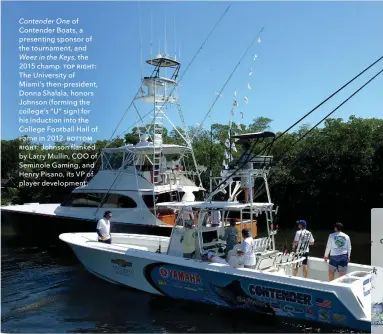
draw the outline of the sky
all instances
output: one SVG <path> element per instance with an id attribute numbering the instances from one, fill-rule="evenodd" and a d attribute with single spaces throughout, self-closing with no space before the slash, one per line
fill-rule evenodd
<path id="1" fill-rule="evenodd" d="M 98 125 L 100 130 L 93 138 L 98 139 L 109 139 L 113 132 L 121 134 L 137 122 L 137 114 L 133 107 L 129 110 L 117 130 L 117 126 L 140 86 L 141 72 L 140 43 L 142 47 L 143 61 L 150 58 L 151 43 L 153 55 L 159 51 L 165 52 L 165 34 L 168 54 L 176 56 L 181 63 L 179 97 L 187 126 L 200 124 L 214 101 L 245 51 L 262 27 L 261 42 L 253 45 L 238 66 L 204 124 L 206 128 L 216 122 L 228 124 L 235 91 L 238 104 L 234 120 L 248 125 L 255 117 L 264 116 L 273 120 L 270 127 L 274 131 L 282 131 L 289 126 L 366 67 L 383 55 L 383 2 L 164 2 L 2 2 L 2 52 L 1 57 L 2 75 L 1 117 L 2 139 L 14 139 L 19 135 L 18 110 L 18 63 L 19 18 L 33 19 L 54 18 L 59 17 L 80 20 L 79 28 L 83 28 L 86 35 L 92 35 L 94 41 L 89 45 L 88 57 L 98 66 L 96 71 L 82 74 L 81 78 L 97 81 L 99 87 L 92 106 L 91 125 Z M 383 118 L 383 78 L 382 74 L 332 116 L 347 119 L 351 115 L 367 118 L 374 117 Z M 382 68 L 382 61 L 303 122 L 314 124 L 339 104 Z M 190 62 L 213 27 L 229 5 L 229 10 L 194 61 Z M 181 125 L 177 109 L 168 107 L 167 114 L 174 124 Z M 141 114 L 145 114 L 151 107 L 137 100 L 136 105 Z M 151 67 L 144 64 L 142 69 L 145 76 L 151 73 Z M 241 110 L 244 119 L 239 119 Z M 148 117 L 145 121 L 151 122 L 152 118 Z M 246 95 L 248 103 L 243 102 Z"/>

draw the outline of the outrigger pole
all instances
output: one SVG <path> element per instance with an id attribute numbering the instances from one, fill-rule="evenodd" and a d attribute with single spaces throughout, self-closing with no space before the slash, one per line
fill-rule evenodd
<path id="1" fill-rule="evenodd" d="M 190 61 L 185 70 L 180 77 L 177 84 L 179 84 L 190 67 L 211 36 L 224 17 L 227 13 L 231 6 L 228 6 L 207 36 L 193 57 Z M 117 130 L 128 112 L 134 103 L 140 93 L 142 89 L 142 81 L 141 85 L 137 92 L 134 96 L 129 105 L 125 111 L 119 122 L 109 139 L 104 148 L 107 148 L 111 143 L 114 137 Z M 152 110 L 148 112 L 142 117 L 140 116 L 141 120 L 145 118 L 151 114 L 154 111 Z M 129 129 L 122 132 L 121 135 L 122 135 L 128 131 L 137 124 L 135 122 Z M 97 162 L 100 158 L 100 154 L 95 162 L 95 167 Z M 175 86 L 169 95 L 172 94 L 176 87 Z M 94 167 L 90 169 L 89 174 L 94 168 Z M 152 50 L 152 40 L 151 42 L 151 52 Z M 166 102 L 164 106 L 168 103 Z M 85 181 L 87 178 L 85 176 Z"/>
<path id="2" fill-rule="evenodd" d="M 242 55 L 232 71 L 221 89 L 217 95 L 213 103 L 206 114 L 204 118 L 200 124 L 200 128 L 202 129 L 203 124 L 213 109 L 217 101 L 220 97 L 222 93 L 234 74 L 241 63 L 241 62 L 246 55 L 250 49 L 258 39 L 262 32 L 264 28 L 263 26 L 261 29 L 255 37 L 251 42 Z M 194 135 L 192 139 L 193 139 L 195 135 Z M 199 131 L 195 132 L 198 133 L 198 132 Z"/>
<path id="3" fill-rule="evenodd" d="M 350 80 L 336 91 L 329 96 L 324 100 L 303 116 L 297 121 L 280 134 L 270 143 L 265 145 L 262 150 L 261 150 L 255 155 L 259 155 L 263 153 L 268 149 L 270 149 L 274 142 L 278 140 L 295 126 L 299 123 L 306 118 L 321 106 L 337 94 L 360 76 L 383 59 L 383 56 L 382 56 Z M 244 166 L 249 162 L 250 154 L 249 154 L 248 158 L 234 171 L 219 183 L 213 191 L 217 189 L 238 172 Z M 346 102 L 377 76 L 382 72 L 380 72 L 376 75 L 369 81 L 345 101 L 344 101 L 343 105 Z M 255 149 L 255 145 L 251 148 L 251 153 Z"/>
<path id="4" fill-rule="evenodd" d="M 304 134 L 300 137 L 292 144 L 286 150 L 280 158 L 279 156 L 279 161 L 281 161 L 291 149 L 294 146 L 305 137 L 321 124 L 324 121 L 329 117 L 342 106 L 346 103 L 354 96 L 370 83 L 379 75 L 383 72 L 383 70 L 381 70 L 357 90 L 347 98 L 340 104 L 324 117 Z M 261 193 L 259 189 L 255 195 L 255 197 L 259 196 Z M 275 182 L 273 182 L 269 185 L 273 185 L 282 179 L 280 178 Z M 288 165 L 291 166 L 298 160 L 298 158 L 293 161 L 293 162 Z M 280 136 L 279 137 L 275 139 L 277 140 Z"/>

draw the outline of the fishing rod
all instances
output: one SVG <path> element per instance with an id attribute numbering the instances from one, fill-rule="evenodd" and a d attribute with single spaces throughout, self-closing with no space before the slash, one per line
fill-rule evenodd
<path id="1" fill-rule="evenodd" d="M 300 137 L 286 150 L 282 156 L 281 155 L 280 161 L 283 160 L 291 149 L 293 147 L 310 133 L 329 117 L 336 111 L 346 103 L 353 97 L 363 89 L 377 77 L 383 72 L 383 69 L 377 73 L 358 89 L 347 98 L 335 108 L 324 117 L 311 128 L 304 134 Z M 273 184 L 274 185 L 280 181 L 283 177 L 283 176 L 281 177 L 275 181 L 270 183 L 270 188 Z M 293 165 L 298 161 L 299 157 L 297 157 L 293 162 L 288 165 L 288 167 Z M 254 197 L 257 197 L 261 195 L 264 191 L 263 189 L 263 191 L 255 194 Z"/>
<path id="2" fill-rule="evenodd" d="M 380 75 L 382 71 L 380 71 L 373 77 L 362 86 L 328 114 L 323 118 L 315 125 L 308 131 L 292 144 L 282 156 L 283 159 L 290 149 L 294 146 L 311 132 L 321 123 L 334 113 L 337 110 L 347 102 L 355 95 L 373 80 L 379 75 Z M 354 80 L 358 77 L 376 64 L 383 59 L 383 56 L 382 56 L 357 75 L 346 84 L 342 88 L 337 91 L 338 92 L 343 88 L 344 88 Z M 253 198 L 259 197 L 260 195 L 264 193 L 265 189 L 265 185 L 263 184 L 257 191 Z M 315 109 L 316 109 L 326 101 L 328 101 L 331 96 L 335 96 L 333 94 L 322 102 L 312 110 L 299 120 L 302 120 L 310 114 Z M 293 126 L 291 126 L 281 134 L 274 139 L 277 140 L 290 129 L 298 123 L 296 121 Z M 277 182 L 271 182 L 269 186 L 270 187 Z M 265 148 L 259 153 L 257 154 L 262 154 Z M 294 163 L 299 159 L 297 159 L 292 163 Z M 277 180 L 280 181 L 281 178 Z"/>
<path id="3" fill-rule="evenodd" d="M 227 13 L 231 6 L 228 6 L 224 12 L 216 23 L 203 42 L 193 57 L 180 77 L 177 83 L 179 84 L 180 83 L 192 64 L 209 39 L 210 37 L 216 29 L 219 24 Z M 171 96 L 176 88 L 177 85 L 174 85 L 174 86 L 170 92 L 169 96 Z M 169 99 L 167 99 L 163 105 L 164 108 L 169 102 Z M 147 113 L 144 117 L 144 118 L 148 116 L 150 113 L 154 111 L 154 107 L 152 110 Z M 136 108 L 135 108 L 142 122 L 143 122 L 143 119 Z M 189 140 L 189 145 L 191 145 L 192 140 Z M 195 160 L 194 154 L 192 150 L 193 159 Z M 181 118 L 183 121 L 183 117 L 181 113 Z M 142 84 L 140 89 L 141 91 L 142 86 Z M 123 133 L 124 133 L 128 131 L 124 131 Z M 198 174 L 198 175 L 200 179 L 200 175 Z M 185 127 L 185 131 L 187 131 L 186 129 Z M 125 113 L 124 116 L 122 117 L 125 117 Z M 200 181 L 201 183 L 201 178 Z"/>
<path id="4" fill-rule="evenodd" d="M 264 28 L 263 26 L 261 29 L 255 37 L 248 46 L 242 55 L 226 81 L 215 99 L 213 103 L 200 124 L 200 128 L 202 128 L 204 122 L 207 118 L 213 109 L 217 101 L 220 97 L 221 96 L 223 91 L 241 63 L 241 62 L 246 55 L 250 49 L 258 39 L 262 32 Z M 195 133 L 192 138 L 193 140 L 195 136 Z"/>
<path id="5" fill-rule="evenodd" d="M 274 142 L 275 141 L 279 139 L 295 126 L 300 123 L 300 122 L 306 118 L 321 106 L 345 88 L 363 74 L 383 59 L 383 56 L 382 56 L 376 60 L 366 68 L 359 73 L 351 79 L 341 87 L 316 106 L 297 121 L 276 137 L 272 143 L 270 143 L 260 151 L 257 155 L 262 153 L 266 151 L 267 148 L 271 147 Z M 221 182 L 222 183 L 217 186 L 217 188 L 224 182 L 233 175 L 232 173 L 226 180 L 225 180 Z M 244 163 L 242 166 L 246 165 Z M 358 91 L 354 94 L 355 95 Z M 248 162 L 247 160 L 246 163 Z"/>
<path id="6" fill-rule="evenodd" d="M 380 71 L 369 80 L 357 90 L 346 99 L 332 111 L 329 113 L 324 117 L 309 130 L 300 138 L 293 143 L 290 147 L 289 150 L 310 133 L 324 121 L 329 117 L 336 111 L 346 103 L 354 96 L 358 93 L 378 76 L 383 72 L 383 69 Z M 283 157 L 285 156 L 287 152 L 283 155 Z"/>
<path id="7" fill-rule="evenodd" d="M 287 255 L 288 257 L 285 261 L 290 262 L 298 261 L 305 252 L 305 251 L 309 245 L 312 233 L 308 231 L 305 229 L 301 230 L 300 231 L 301 231 L 299 235 L 298 241 L 295 241 L 295 235 L 293 241 L 295 250 L 290 253 L 288 256 L 287 241 L 285 237 L 285 249 L 283 253 L 283 255 Z M 301 266 L 299 263 L 295 263 L 295 267 L 297 267 Z M 279 262 L 280 263 L 284 262 L 283 261 L 283 256 L 282 256 Z M 295 234 L 296 235 L 298 231 L 296 231 Z"/>
<path id="8" fill-rule="evenodd" d="M 213 191 L 211 191 L 206 200 L 208 201 L 212 199 L 212 193 L 214 196 L 214 193 L 218 188 L 235 175 L 236 175 L 238 171 L 242 170 L 243 166 L 244 166 L 252 159 L 253 155 L 253 151 L 254 151 L 256 146 L 258 143 L 258 141 L 256 141 L 252 144 L 250 144 L 250 148 L 248 152 L 247 156 L 233 172 L 217 185 Z M 272 142 L 274 142 L 275 138 L 274 138 Z"/>
<path id="9" fill-rule="evenodd" d="M 304 119 L 325 103 L 342 90 L 359 77 L 376 64 L 383 59 L 383 56 L 379 58 L 366 68 L 354 77 L 340 88 L 324 100 L 310 111 L 302 117 L 277 137 L 276 139 L 278 139 L 281 137 Z"/>
<path id="10" fill-rule="evenodd" d="M 189 68 L 192 64 L 198 55 L 205 45 L 206 43 L 217 27 L 227 13 L 231 6 L 232 5 L 229 5 L 216 23 L 203 42 L 187 66 L 185 70 L 180 77 L 180 78 L 177 83 L 178 84 L 180 83 L 184 76 L 187 72 Z M 171 91 L 169 95 L 170 96 L 171 96 L 176 88 L 176 84 Z M 164 106 L 168 103 L 170 102 L 167 99 L 163 105 Z M 150 114 L 150 112 L 144 116 L 145 117 Z M 191 143 L 194 137 L 194 135 L 191 140 Z M 152 112 L 154 110 L 153 108 Z"/>
<path id="11" fill-rule="evenodd" d="M 177 84 L 179 84 L 198 55 L 213 33 L 228 11 L 231 6 L 228 6 L 207 36 L 187 66 L 185 70 L 180 77 Z M 141 85 L 128 107 L 125 111 L 119 122 L 108 141 L 104 148 L 108 147 L 111 143 L 114 136 L 117 130 L 127 114 L 131 107 L 134 103 L 139 93 L 142 91 L 143 80 L 141 77 Z M 96 211 L 97 213 L 101 206 L 101 204 L 105 199 L 109 191 L 116 181 L 120 175 L 123 169 L 118 172 L 111 186 L 106 194 L 105 193 L 101 202 Z M 100 158 L 101 155 L 99 155 L 96 160 L 94 166 L 90 169 L 89 174 L 92 172 Z M 169 95 L 170 97 L 176 88 L 175 85 Z M 142 122 L 143 119 L 136 108 L 135 108 Z M 170 102 L 167 99 L 163 105 L 164 106 Z M 144 116 L 145 117 L 150 114 L 154 109 L 153 109 Z M 87 175 L 84 179 L 87 180 Z"/>
<path id="12" fill-rule="evenodd" d="M 286 262 L 294 261 L 296 258 L 296 251 L 300 242 L 302 235 L 302 233 L 300 233 L 297 243 L 296 247 L 295 244 L 295 239 L 296 233 L 299 231 L 295 231 L 295 233 L 293 237 L 293 243 L 294 245 L 292 250 L 289 255 L 289 253 L 287 243 L 287 239 L 285 236 L 285 248 L 281 257 L 279 261 L 279 264 L 283 264 L 281 263 Z M 294 248 L 295 250 L 295 251 L 293 250 Z M 285 255 L 285 259 L 284 257 Z"/>
<path id="13" fill-rule="evenodd" d="M 312 131 L 321 123 L 330 116 L 343 105 L 347 102 L 354 96 L 370 83 L 378 76 L 383 72 L 383 70 L 381 70 L 357 90 L 352 94 L 333 110 L 329 113 L 321 120 L 308 131 L 292 144 L 288 150 L 310 133 Z M 300 238 L 299 238 L 297 246 L 295 253 L 293 257 L 293 260 L 298 259 L 299 256 L 302 255 L 302 249 L 305 250 L 309 244 L 310 237 L 311 235 L 311 231 L 310 234 L 307 239 L 305 245 L 300 247 L 299 251 L 298 252 L 298 247 L 300 240 Z M 287 248 L 287 241 L 285 237 L 285 247 L 284 254 L 286 254 Z M 274 185 L 274 184 L 279 182 L 282 178 L 280 178 L 276 181 L 271 183 L 270 186 Z M 262 194 L 264 191 L 263 189 L 263 192 L 258 194 L 257 193 L 253 196 L 255 198 Z M 283 257 L 281 257 L 280 263 L 282 263 L 283 259 Z M 283 156 L 284 157 L 286 156 L 287 152 L 285 152 Z M 299 159 L 297 159 L 292 163 L 294 163 Z M 302 234 L 302 232 L 300 236 L 301 238 Z"/>
<path id="14" fill-rule="evenodd" d="M 283 262 L 287 262 L 287 263 L 296 261 L 295 267 L 296 266 L 301 266 L 299 265 L 301 264 L 297 263 L 300 258 L 305 252 L 305 251 L 309 245 L 312 233 L 306 230 L 306 229 L 302 229 L 299 235 L 298 241 L 295 241 L 295 236 L 298 231 L 296 231 L 294 237 L 293 241 L 294 245 L 294 249 L 289 255 L 287 244 L 287 240 L 285 237 L 285 248 L 279 261 L 279 264 L 282 264 Z M 285 255 L 285 259 L 284 257 L 283 255 Z M 295 245 L 296 242 L 296 247 Z M 287 255 L 287 260 L 286 258 Z"/>
<path id="15" fill-rule="evenodd" d="M 301 235 L 305 234 L 304 235 L 303 238 L 302 243 L 299 248 L 299 251 L 298 249 L 299 243 L 298 243 L 296 252 L 295 257 L 296 260 L 299 260 L 305 254 L 307 249 L 309 245 L 312 234 L 312 233 L 304 229 L 303 231 L 302 229 Z M 297 263 L 297 267 L 298 267 L 302 266 L 302 262 L 298 262 L 300 263 Z"/>

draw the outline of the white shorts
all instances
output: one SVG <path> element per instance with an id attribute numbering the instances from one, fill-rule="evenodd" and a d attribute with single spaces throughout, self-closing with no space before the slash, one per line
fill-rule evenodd
<path id="1" fill-rule="evenodd" d="M 241 185 L 245 188 L 250 188 L 254 187 L 254 182 L 252 177 L 250 181 L 248 176 L 242 176 L 241 179 Z"/>

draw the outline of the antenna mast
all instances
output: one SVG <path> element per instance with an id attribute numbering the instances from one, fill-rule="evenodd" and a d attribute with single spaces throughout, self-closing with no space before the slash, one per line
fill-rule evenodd
<path id="1" fill-rule="evenodd" d="M 141 16 L 140 3 L 138 3 L 139 8 L 139 27 L 140 45 L 140 69 L 141 81 L 142 83 L 143 75 L 143 63 L 142 58 L 143 60 L 142 51 L 142 31 L 141 20 Z"/>
<path id="2" fill-rule="evenodd" d="M 152 55 L 153 41 L 153 33 L 152 29 L 153 23 L 152 15 L 152 11 L 150 11 L 150 31 L 151 35 L 150 40 L 150 57 L 151 61 L 153 59 Z"/>

